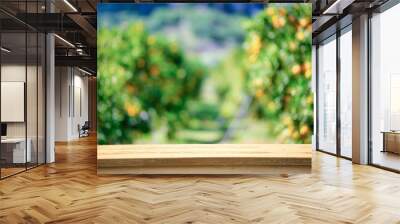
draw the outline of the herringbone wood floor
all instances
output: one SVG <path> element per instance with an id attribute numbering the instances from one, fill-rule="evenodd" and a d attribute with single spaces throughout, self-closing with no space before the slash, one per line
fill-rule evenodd
<path id="1" fill-rule="evenodd" d="M 211 223 L 215 224 L 236 223 L 394 223 L 400 223 L 400 175 L 371 167 L 354 165 L 348 161 L 320 153 L 315 153 L 313 159 L 313 169 L 311 174 L 287 176 L 153 176 L 146 177 L 120 176 L 97 177 L 96 172 L 96 140 L 92 137 L 81 141 L 57 145 L 57 163 L 40 167 L 10 178 L 0 181 L 0 223 L 158 223 L 178 224 L 183 223 Z"/>

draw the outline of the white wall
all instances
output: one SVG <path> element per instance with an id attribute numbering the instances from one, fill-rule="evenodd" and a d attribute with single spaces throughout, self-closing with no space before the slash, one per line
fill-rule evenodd
<path id="1" fill-rule="evenodd" d="M 69 129 L 68 120 L 69 114 L 68 109 L 69 107 L 68 102 L 69 98 L 68 94 L 69 90 L 68 90 L 70 82 L 69 69 L 66 67 L 56 67 L 55 70 L 55 141 L 68 141 L 68 135 Z"/>
<path id="2" fill-rule="evenodd" d="M 27 70 L 28 74 L 28 83 L 31 88 L 27 88 L 27 98 L 28 96 L 27 103 L 27 110 L 28 130 L 29 128 L 36 130 L 36 122 L 37 118 L 36 111 L 37 104 L 36 93 L 36 80 L 32 80 L 31 74 L 35 74 L 36 78 L 36 67 L 32 66 L 25 67 L 25 65 L 11 64 L 6 64 L 1 66 L 1 81 L 4 82 L 16 81 L 21 82 L 26 82 L 25 78 Z M 25 122 L 7 122 L 7 133 L 8 137 L 25 137 Z M 7 110 L 7 108 L 2 108 L 2 110 Z M 30 133 L 29 130 L 28 131 L 28 138 Z M 31 112 L 34 111 L 35 113 Z"/>
<path id="3" fill-rule="evenodd" d="M 1 67 L 1 82 L 24 82 L 26 85 L 26 105 L 22 109 L 24 114 L 26 111 L 27 119 L 28 120 L 20 122 L 7 122 L 7 137 L 12 138 L 24 138 L 25 134 L 29 140 L 31 149 L 32 161 L 36 163 L 36 158 L 39 158 L 39 164 L 44 162 L 45 139 L 44 138 L 45 134 L 44 101 L 44 75 L 41 67 L 32 66 L 28 65 L 27 67 L 23 64 L 16 64 L 3 64 Z M 10 108 L 1 108 L 3 112 L 12 109 Z M 38 152 L 40 156 L 36 156 Z M 8 96 L 2 96 L 3 98 Z"/>
<path id="4" fill-rule="evenodd" d="M 25 79 L 26 69 L 25 65 L 10 64 L 8 65 L 2 65 L 1 68 L 1 81 L 18 81 L 25 82 Z M 10 122 L 12 123 L 7 123 L 7 137 L 25 137 L 25 123 L 23 122 Z M 6 108 L 1 108 L 2 110 L 6 110 Z"/>
<path id="5" fill-rule="evenodd" d="M 56 76 L 55 107 L 55 116 L 56 124 L 55 141 L 67 141 L 79 138 L 78 125 L 83 125 L 85 121 L 88 121 L 88 77 L 75 68 L 69 67 L 56 67 Z"/>

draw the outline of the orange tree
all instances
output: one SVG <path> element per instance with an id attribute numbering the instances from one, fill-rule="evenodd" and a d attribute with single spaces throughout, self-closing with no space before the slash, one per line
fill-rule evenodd
<path id="1" fill-rule="evenodd" d="M 162 38 L 150 35 L 146 31 L 142 23 L 136 23 L 124 28 L 104 28 L 99 30 L 98 35 L 98 132 L 99 144 L 133 143 L 137 136 L 151 131 L 153 121 L 159 119 L 165 120 L 168 130 L 168 137 L 173 139 L 176 128 L 182 120 L 182 114 L 189 99 L 197 97 L 205 71 L 203 66 L 195 61 L 188 59 L 178 45 Z"/>
<path id="2" fill-rule="evenodd" d="M 313 123 L 313 97 L 311 87 L 311 4 L 293 4 L 289 6 L 269 6 L 265 10 L 258 14 L 250 21 L 246 25 L 248 33 L 245 44 L 246 56 L 246 71 L 245 76 L 248 93 L 254 97 L 253 107 L 255 107 L 257 116 L 268 118 L 272 121 L 271 130 L 284 142 L 309 143 L 311 138 Z"/>

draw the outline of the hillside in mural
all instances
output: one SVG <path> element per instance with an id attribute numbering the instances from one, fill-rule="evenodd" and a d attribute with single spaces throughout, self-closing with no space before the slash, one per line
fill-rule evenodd
<path id="1" fill-rule="evenodd" d="M 98 17 L 98 138 L 99 144 L 166 143 L 310 143 L 313 124 L 313 96 L 311 90 L 311 4 L 270 5 L 256 4 L 99 4 Z"/>

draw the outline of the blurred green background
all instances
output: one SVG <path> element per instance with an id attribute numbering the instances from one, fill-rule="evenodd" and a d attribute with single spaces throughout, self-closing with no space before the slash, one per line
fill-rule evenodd
<path id="1" fill-rule="evenodd" d="M 98 56 L 98 144 L 165 143 L 310 143 L 313 125 L 313 96 L 311 90 L 311 4 L 220 4 L 103 4 L 99 4 Z"/>

